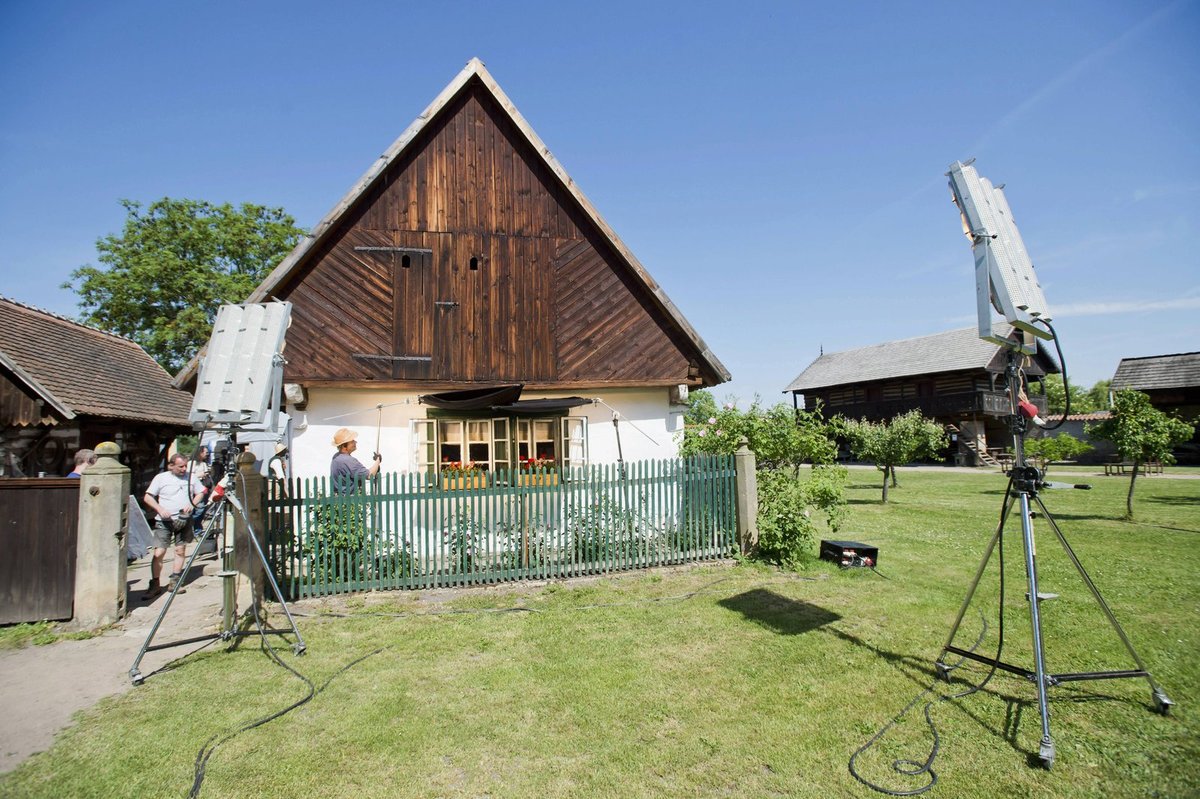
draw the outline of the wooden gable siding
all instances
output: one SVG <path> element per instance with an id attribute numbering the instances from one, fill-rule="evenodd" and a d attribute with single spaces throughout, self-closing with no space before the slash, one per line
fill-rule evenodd
<path id="1" fill-rule="evenodd" d="M 580 381 L 588 380 L 653 382 L 664 378 L 673 383 L 687 382 L 689 364 L 684 347 L 666 335 L 652 308 L 638 302 L 628 274 L 612 268 L 596 246 L 585 241 L 574 241 L 561 248 L 555 260 L 558 318 L 559 322 L 558 349 L 560 379 Z"/>
<path id="2" fill-rule="evenodd" d="M 0 426 L 23 426 L 54 423 L 54 416 L 48 413 L 43 413 L 43 403 L 41 398 L 31 393 L 22 385 L 15 382 L 10 378 L 9 373 L 0 373 Z"/>
<path id="3" fill-rule="evenodd" d="M 388 380 L 445 383 L 508 381 L 547 385 L 581 383 L 679 383 L 688 379 L 687 343 L 594 229 L 575 202 L 482 85 L 469 84 L 345 216 L 339 229 L 274 296 L 293 302 L 293 322 L 288 334 L 286 379 L 299 382 Z"/>

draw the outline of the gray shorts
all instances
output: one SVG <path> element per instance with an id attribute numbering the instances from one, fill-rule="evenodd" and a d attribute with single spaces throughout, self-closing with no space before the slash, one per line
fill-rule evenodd
<path id="1" fill-rule="evenodd" d="M 181 532 L 174 532 L 164 521 L 156 518 L 152 532 L 156 548 L 167 549 L 173 545 L 181 546 L 194 540 L 193 528 L 189 517 L 187 527 Z"/>

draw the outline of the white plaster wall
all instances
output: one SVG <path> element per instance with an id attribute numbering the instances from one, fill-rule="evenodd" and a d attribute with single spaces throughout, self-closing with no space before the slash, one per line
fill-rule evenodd
<path id="1" fill-rule="evenodd" d="M 414 468 L 415 445 L 410 431 L 411 420 L 427 418 L 428 408 L 417 401 L 418 393 L 381 389 L 343 389 L 310 387 L 305 411 L 288 408 L 292 418 L 291 463 L 293 476 L 301 478 L 328 476 L 330 461 L 335 452 L 331 442 L 334 432 L 344 426 L 359 432 L 357 457 L 368 466 L 378 438 L 384 471 L 408 471 Z M 617 432 L 612 424 L 613 408 L 621 414 L 618 425 L 622 453 L 626 461 L 675 457 L 683 427 L 683 406 L 669 406 L 667 387 L 544 392 L 524 391 L 521 400 L 573 396 L 602 399 L 605 404 L 594 403 L 571 410 L 570 415 L 588 417 L 589 463 L 614 463 L 618 461 Z"/>

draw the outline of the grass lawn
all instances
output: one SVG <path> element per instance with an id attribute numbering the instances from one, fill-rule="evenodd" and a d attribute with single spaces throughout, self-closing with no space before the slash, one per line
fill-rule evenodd
<path id="1" fill-rule="evenodd" d="M 848 757 L 935 679 L 932 668 L 999 515 L 1006 480 L 993 473 L 903 472 L 887 506 L 881 505 L 876 472 L 853 470 L 850 519 L 838 535 L 880 547 L 879 573 L 840 570 L 820 562 L 795 575 L 758 566 L 721 565 L 570 583 L 431 594 L 394 593 L 296 605 L 309 653 L 298 658 L 278 639 L 279 656 L 320 688 L 313 700 L 276 720 L 228 739 L 210 756 L 201 797 L 779 797 L 880 796 L 849 776 Z M 1127 479 L 1097 477 L 1094 491 L 1045 491 L 1043 498 L 1174 707 L 1167 718 L 1152 712 L 1149 685 L 1141 679 L 1065 683 L 1050 690 L 1057 761 L 1050 772 L 1034 766 L 1041 732 L 1033 684 L 999 673 L 979 694 L 933 707 L 940 743 L 933 797 L 1196 797 L 1200 788 L 1200 480 L 1138 479 L 1135 523 L 1121 522 Z M 212 650 L 188 656 L 136 689 L 89 712 L 51 748 L 0 780 L 0 796 L 186 796 L 199 750 L 208 741 L 303 698 L 309 688 L 246 641 L 237 651 Z M 1135 667 L 1041 519 L 1036 522 L 1041 589 L 1061 596 L 1042 605 L 1048 665 L 1052 673 Z M 863 775 L 898 791 L 923 784 L 890 772 L 893 758 L 925 759 L 932 742 L 918 707 L 857 762 Z M 1019 527 L 1014 517 L 1007 533 L 1004 660 L 1032 668 Z M 968 648 L 987 622 L 981 653 L 994 654 L 997 642 L 998 563 L 994 558 L 956 642 Z M 949 694 L 983 678 L 985 668 L 970 664 L 936 690 Z"/>

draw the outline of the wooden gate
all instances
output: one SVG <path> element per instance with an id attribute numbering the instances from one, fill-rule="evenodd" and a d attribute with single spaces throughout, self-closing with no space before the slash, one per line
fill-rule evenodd
<path id="1" fill-rule="evenodd" d="M 0 560 L 0 625 L 48 619 L 71 619 L 73 611 L 79 494 L 80 480 L 60 478 L 21 478 L 17 479 L 0 479 L 0 552 L 4 553 Z"/>

